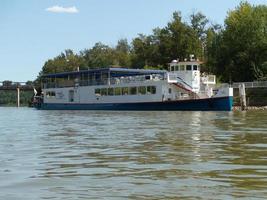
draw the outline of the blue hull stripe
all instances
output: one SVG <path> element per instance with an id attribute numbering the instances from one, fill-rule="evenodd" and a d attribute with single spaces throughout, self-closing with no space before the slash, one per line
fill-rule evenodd
<path id="1" fill-rule="evenodd" d="M 44 103 L 36 106 L 37 109 L 46 110 L 148 110 L 163 111 L 176 110 L 189 111 L 187 110 L 194 111 L 231 111 L 233 103 L 233 97 L 223 97 L 219 98 L 212 98 L 204 99 L 186 100 L 174 101 L 158 102 L 154 102 L 132 103 L 110 103 L 88 104 L 78 104 L 80 103 L 74 104 L 70 103 L 66 104 Z"/>

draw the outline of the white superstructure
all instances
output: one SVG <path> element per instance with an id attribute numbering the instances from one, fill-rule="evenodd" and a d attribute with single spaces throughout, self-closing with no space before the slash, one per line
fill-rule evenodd
<path id="1" fill-rule="evenodd" d="M 227 97 L 232 96 L 232 88 L 226 87 L 215 89 L 215 75 L 201 75 L 200 70 L 200 62 L 193 60 L 180 62 L 174 61 L 170 64 L 169 71 L 161 70 L 128 69 L 120 68 L 109 68 L 63 73 L 51 74 L 43 76 L 43 98 L 42 103 L 46 105 L 90 105 L 90 109 L 94 105 L 106 105 L 110 104 L 110 106 L 125 104 L 142 103 L 171 102 L 175 102 L 187 100 L 192 100 L 214 98 Z"/>

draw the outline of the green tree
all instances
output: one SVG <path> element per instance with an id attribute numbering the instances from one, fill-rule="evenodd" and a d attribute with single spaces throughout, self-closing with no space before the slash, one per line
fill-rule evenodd
<path id="1" fill-rule="evenodd" d="M 114 64 L 121 67 L 130 67 L 131 65 L 130 48 L 131 48 L 129 44 L 128 43 L 127 39 L 120 39 L 117 44 L 117 45 L 114 50 L 115 52 L 115 59 Z"/>
<path id="2" fill-rule="evenodd" d="M 203 61 L 205 60 L 207 49 L 206 51 L 207 45 L 207 35 L 209 30 L 207 30 L 207 25 L 209 21 L 206 17 L 206 16 L 201 13 L 202 12 L 196 12 L 198 13 L 193 13 L 190 17 L 191 26 L 192 28 L 195 32 L 201 43 L 201 56 L 200 56 Z"/>
<path id="3" fill-rule="evenodd" d="M 190 26 L 183 22 L 182 21 L 181 13 L 177 12 L 174 12 L 172 21 L 168 23 L 168 25 L 163 29 L 162 30 L 160 34 L 160 48 L 161 54 L 163 57 L 162 63 L 160 64 L 165 64 L 169 62 L 174 59 L 179 58 L 183 59 L 188 57 L 190 54 L 194 54 L 198 58 L 201 54 L 201 42 L 198 37 L 196 32 Z"/>
<path id="4" fill-rule="evenodd" d="M 48 59 L 50 60 L 46 61 L 43 67 L 40 75 L 45 74 L 51 73 L 55 73 L 69 71 L 75 71 L 79 68 L 84 66 L 84 61 L 82 57 L 78 55 L 73 53 L 73 51 L 68 49 L 63 52 L 58 56 L 53 59 Z"/>
<path id="5" fill-rule="evenodd" d="M 89 68 L 101 68 L 110 66 L 114 64 L 114 56 L 115 58 L 114 50 L 110 47 L 101 43 L 102 42 L 99 42 L 95 44 L 93 48 L 89 49 L 87 49 L 81 52 L 81 55 L 85 61 L 85 65 Z"/>
<path id="6" fill-rule="evenodd" d="M 216 58 L 218 66 L 217 72 L 222 76 L 224 81 L 250 81 L 265 77 L 267 73 L 266 68 L 264 63 L 267 61 L 267 7 L 263 5 L 257 6 L 252 6 L 246 2 L 242 2 L 236 9 L 228 13 L 228 15 L 225 21 L 225 29 L 222 33 L 222 37 L 219 44 L 219 53 Z"/>
<path id="7" fill-rule="evenodd" d="M 157 64 L 158 66 L 160 61 L 159 46 L 157 42 L 157 38 L 155 35 L 151 35 L 147 36 L 141 34 L 136 38 L 134 39 L 132 43 L 133 47 L 132 54 L 132 64 L 133 68 L 143 68 L 146 66 L 152 66 L 157 67 Z"/>
<path id="8" fill-rule="evenodd" d="M 167 65 L 171 60 L 179 58 L 183 59 L 188 57 L 191 54 L 195 54 L 198 58 L 201 54 L 202 49 L 201 45 L 201 41 L 196 31 L 189 25 L 182 21 L 181 13 L 177 12 L 174 12 L 172 21 L 167 24 L 164 28 L 158 28 L 154 29 L 152 35 L 146 36 L 141 34 L 136 38 L 132 41 L 133 47 L 132 55 L 133 59 L 133 65 L 138 66 L 136 67 L 153 66 L 158 68 L 162 68 L 162 66 L 167 67 Z"/>

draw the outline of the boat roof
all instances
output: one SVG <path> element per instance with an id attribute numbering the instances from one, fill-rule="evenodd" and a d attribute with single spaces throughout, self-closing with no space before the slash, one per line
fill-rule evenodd
<path id="1" fill-rule="evenodd" d="M 112 76 L 133 76 L 140 75 L 159 74 L 163 74 L 167 72 L 166 70 L 162 70 L 144 69 L 137 69 L 119 68 L 103 68 L 99 69 L 93 69 L 76 71 L 68 72 L 56 73 L 52 74 L 48 74 L 41 76 L 44 78 L 61 78 L 66 77 L 72 75 L 90 74 L 97 73 L 111 73 Z"/>
<path id="2" fill-rule="evenodd" d="M 204 62 L 198 60 L 194 60 L 182 61 L 173 60 L 170 64 L 169 62 L 169 65 L 193 65 L 191 64 L 196 65 L 194 64 L 199 65 L 200 65 L 204 63 Z"/>

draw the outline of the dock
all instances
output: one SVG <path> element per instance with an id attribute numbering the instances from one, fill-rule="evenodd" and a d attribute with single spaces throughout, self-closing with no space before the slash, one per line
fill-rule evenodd
<path id="1" fill-rule="evenodd" d="M 4 81 L 0 81 L 0 91 L 16 91 L 17 93 L 17 107 L 20 107 L 20 94 L 21 90 L 26 91 L 32 91 L 34 90 L 34 86 L 29 84 L 26 83 L 28 82 L 20 82 Z"/>
<path id="2" fill-rule="evenodd" d="M 266 107 L 267 105 L 267 81 L 256 81 L 252 82 L 236 82 L 231 85 L 234 89 L 234 106 L 235 106 L 239 107 L 240 105 L 241 110 L 246 110 L 250 107 Z"/>

